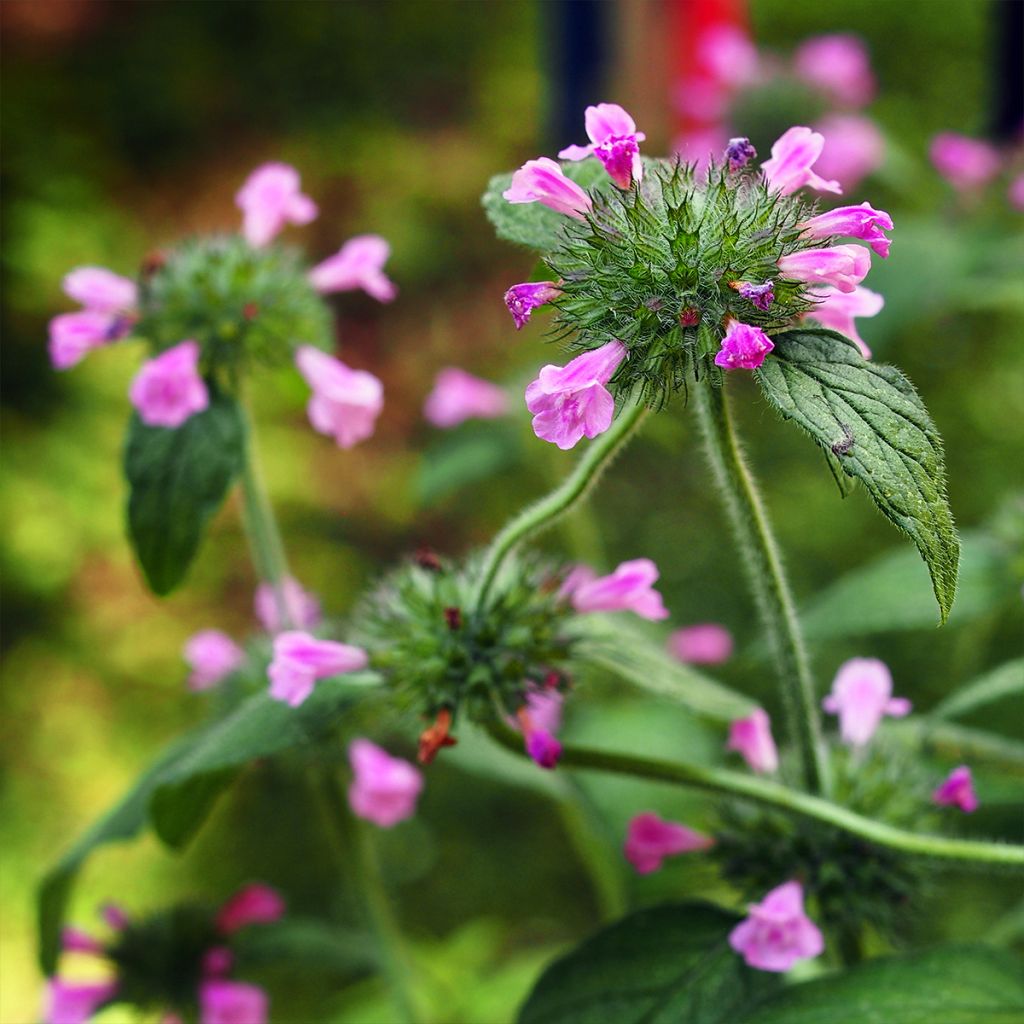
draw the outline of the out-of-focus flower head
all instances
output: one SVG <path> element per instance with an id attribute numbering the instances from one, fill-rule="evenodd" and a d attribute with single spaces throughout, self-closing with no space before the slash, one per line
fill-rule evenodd
<path id="1" fill-rule="evenodd" d="M 424 417 L 434 426 L 445 429 L 454 427 L 470 419 L 495 419 L 505 415 L 509 406 L 508 394 L 502 388 L 458 368 L 449 367 L 441 370 L 435 379 L 434 387 L 424 403 Z"/>
<path id="2" fill-rule="evenodd" d="M 902 718 L 911 712 L 911 702 L 905 698 L 892 697 L 892 678 L 888 667 L 878 659 L 854 658 L 841 665 L 834 680 L 831 693 L 823 699 L 822 704 L 825 711 L 839 716 L 841 740 L 854 747 L 862 747 L 871 739 L 885 715 Z"/>
<path id="3" fill-rule="evenodd" d="M 349 759 L 355 776 L 348 792 L 349 803 L 353 813 L 383 828 L 390 828 L 415 814 L 416 803 L 423 786 L 422 774 L 412 765 L 401 759 L 393 757 L 380 747 L 366 739 L 356 739 L 349 746 Z"/>
<path id="4" fill-rule="evenodd" d="M 349 448 L 373 435 L 377 418 L 383 407 L 383 386 L 378 378 L 367 371 L 352 369 L 339 360 L 311 346 L 301 346 L 296 353 L 296 365 L 313 392 L 308 405 L 308 416 L 315 430 L 334 438 L 340 448 Z"/>
<path id="5" fill-rule="evenodd" d="M 875 92 L 875 80 L 871 68 L 869 55 L 864 43 L 859 37 L 846 34 L 830 34 L 808 38 L 795 51 L 793 65 L 797 76 L 813 87 L 825 93 L 836 102 L 846 107 L 859 108 L 870 102 Z"/>
<path id="6" fill-rule="evenodd" d="M 643 812 L 633 817 L 629 823 L 624 848 L 626 859 L 631 863 L 638 874 L 648 874 L 660 869 L 665 858 L 683 853 L 705 850 L 713 846 L 713 839 L 680 823 L 665 820 L 652 812 Z"/>
<path id="7" fill-rule="evenodd" d="M 1000 172 L 1001 160 L 998 150 L 989 143 L 947 131 L 934 137 L 929 150 L 931 161 L 942 176 L 959 191 L 969 192 L 978 190 L 987 184 Z"/>
<path id="8" fill-rule="evenodd" d="M 789 881 L 770 891 L 761 902 L 749 906 L 749 916 L 732 930 L 729 937 L 730 946 L 742 956 L 748 965 L 757 969 L 775 972 L 786 972 L 800 961 L 816 957 L 824 951 L 824 940 L 821 932 L 804 912 L 802 887 L 798 881 Z"/>
<path id="9" fill-rule="evenodd" d="M 253 247 L 266 246 L 287 224 L 304 225 L 315 219 L 318 213 L 316 204 L 301 192 L 299 172 L 293 167 L 282 163 L 273 162 L 262 165 L 251 173 L 236 195 L 236 203 L 243 213 L 243 235 Z"/>

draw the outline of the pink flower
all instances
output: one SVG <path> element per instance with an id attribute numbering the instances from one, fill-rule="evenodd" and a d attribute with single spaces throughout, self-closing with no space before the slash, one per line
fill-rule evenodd
<path id="1" fill-rule="evenodd" d="M 524 744 L 527 755 L 543 768 L 553 769 L 562 755 L 562 745 L 554 735 L 561 726 L 562 694 L 553 688 L 531 688 L 527 694 L 525 705 L 518 710 L 516 717 L 518 726 L 524 737 Z M 514 720 L 511 725 L 517 727 Z"/>
<path id="2" fill-rule="evenodd" d="M 962 765 L 953 770 L 944 782 L 933 791 L 932 799 L 937 805 L 956 806 L 966 813 L 972 813 L 978 808 L 979 804 L 974 788 L 971 770 L 968 766 Z"/>
<path id="3" fill-rule="evenodd" d="M 222 906 L 217 916 L 217 927 L 223 933 L 228 934 L 253 924 L 271 923 L 281 918 L 285 912 L 285 902 L 277 891 L 266 885 L 257 883 L 244 886 Z"/>
<path id="4" fill-rule="evenodd" d="M 757 708 L 747 717 L 733 721 L 730 726 L 729 736 L 726 749 L 739 752 L 752 770 L 758 774 L 771 774 L 777 771 L 779 763 L 777 749 L 771 731 L 770 718 L 763 709 Z"/>
<path id="5" fill-rule="evenodd" d="M 314 220 L 318 213 L 317 205 L 300 191 L 300 176 L 294 167 L 280 163 L 267 163 L 253 171 L 236 195 L 236 204 L 243 212 L 243 235 L 253 247 L 262 247 L 269 243 L 287 224 L 304 225 Z"/>
<path id="6" fill-rule="evenodd" d="M 112 999 L 117 989 L 116 983 L 111 981 L 99 982 L 74 982 L 64 981 L 59 978 L 53 978 L 48 981 L 44 1019 L 45 1024 L 84 1024 L 105 1003 Z"/>
<path id="7" fill-rule="evenodd" d="M 130 322 L 118 315 L 86 309 L 82 311 L 58 315 L 49 321 L 49 354 L 52 366 L 58 370 L 67 369 L 81 361 L 89 352 L 127 334 L 130 329 Z"/>
<path id="8" fill-rule="evenodd" d="M 184 658 L 193 670 L 188 681 L 189 688 L 195 691 L 201 691 L 211 688 L 242 665 L 245 659 L 244 652 L 226 633 L 213 629 L 198 632 L 187 641 L 184 651 Z"/>
<path id="9" fill-rule="evenodd" d="M 424 416 L 430 423 L 440 428 L 452 428 L 471 418 L 492 419 L 502 417 L 508 411 L 508 396 L 502 388 L 457 368 L 450 367 L 441 370 L 436 377 L 434 387 L 424 404 Z"/>
<path id="10" fill-rule="evenodd" d="M 423 787 L 423 779 L 419 770 L 404 760 L 390 756 L 387 752 L 367 739 L 356 739 L 349 746 L 349 758 L 354 774 L 354 779 L 348 790 L 349 803 L 354 814 L 383 828 L 389 828 L 413 815 L 419 795 Z"/>
<path id="11" fill-rule="evenodd" d="M 883 296 L 863 286 L 858 286 L 851 292 L 842 292 L 832 289 L 814 290 L 811 295 L 820 299 L 813 310 L 806 314 L 806 318 L 815 320 L 824 327 L 837 331 L 849 337 L 858 347 L 866 359 L 871 357 L 871 351 L 861 337 L 855 323 L 855 318 L 874 316 L 884 307 Z"/>
<path id="12" fill-rule="evenodd" d="M 778 261 L 779 270 L 787 278 L 812 284 L 822 284 L 834 286 L 843 292 L 853 292 L 869 271 L 871 266 L 871 256 L 869 250 L 858 244 L 842 244 L 828 248 L 803 250 L 781 257 Z"/>
<path id="13" fill-rule="evenodd" d="M 321 605 L 315 595 L 305 590 L 297 580 L 292 577 L 287 577 L 279 583 L 279 589 L 291 625 L 299 629 L 310 629 L 316 627 L 321 621 Z M 254 601 L 255 614 L 265 630 L 270 633 L 276 633 L 286 626 L 280 619 L 278 604 L 274 586 L 264 581 L 256 589 Z"/>
<path id="14" fill-rule="evenodd" d="M 129 397 L 144 424 L 157 427 L 177 428 L 193 415 L 206 409 L 209 403 L 209 394 L 205 383 L 198 370 L 200 351 L 198 343 L 192 340 L 186 340 L 146 362 L 137 373 L 130 386 Z"/>
<path id="15" fill-rule="evenodd" d="M 714 845 L 714 839 L 678 823 L 665 820 L 652 812 L 643 812 L 633 817 L 629 822 L 624 847 L 625 856 L 639 874 L 648 874 L 660 869 L 665 857 L 706 849 Z"/>
<path id="16" fill-rule="evenodd" d="M 571 595 L 571 601 L 576 611 L 581 613 L 609 611 L 630 610 L 644 619 L 659 620 L 667 618 L 669 614 L 663 603 L 662 596 L 652 587 L 659 577 L 657 566 L 649 559 L 643 558 L 621 563 L 612 574 L 583 583 L 576 587 Z"/>
<path id="17" fill-rule="evenodd" d="M 584 584 L 592 582 L 597 579 L 597 573 L 590 567 L 584 564 L 579 564 L 572 567 L 564 579 L 558 591 L 558 598 L 568 601 L 575 592 Z"/>
<path id="18" fill-rule="evenodd" d="M 505 294 L 504 301 L 513 318 L 517 330 L 521 329 L 530 319 L 533 309 L 548 303 L 562 294 L 561 290 L 555 282 L 528 282 L 512 286 Z"/>
<path id="19" fill-rule="evenodd" d="M 765 971 L 786 972 L 799 961 L 816 957 L 824 951 L 824 940 L 819 928 L 804 914 L 802 885 L 796 881 L 790 881 L 770 891 L 760 903 L 749 905 L 749 916 L 732 930 L 729 937 L 730 946 L 741 955 L 749 966 Z"/>
<path id="20" fill-rule="evenodd" d="M 307 410 L 311 425 L 319 432 L 334 437 L 339 447 L 350 448 L 373 434 L 376 420 L 383 407 L 383 387 L 379 379 L 367 371 L 353 370 L 339 360 L 309 345 L 299 347 L 296 354 L 296 365 L 313 392 Z"/>
<path id="21" fill-rule="evenodd" d="M 715 80 L 727 85 L 732 89 L 742 88 L 755 80 L 758 73 L 758 54 L 755 46 L 745 32 L 734 25 L 719 24 L 706 29 L 701 35 L 697 49 L 697 60 L 714 76 Z"/>
<path id="22" fill-rule="evenodd" d="M 730 320 L 719 351 L 715 357 L 715 364 L 728 369 L 756 369 L 762 365 L 767 354 L 774 350 L 774 345 L 765 333 L 758 327 L 745 324 L 734 318 Z"/>
<path id="23" fill-rule="evenodd" d="M 61 948 L 64 952 L 100 955 L 104 954 L 104 944 L 86 932 L 74 927 L 66 926 L 61 930 Z"/>
<path id="24" fill-rule="evenodd" d="M 572 360 L 564 367 L 549 364 L 541 369 L 537 378 L 526 389 L 525 397 L 528 410 L 534 414 L 532 425 L 536 436 L 557 445 L 562 450 L 572 449 L 583 437 L 592 438 L 610 428 L 614 412 L 614 399 L 605 386 L 627 355 L 627 350 L 621 341 L 611 341 L 597 350 L 586 352 Z"/>
<path id="25" fill-rule="evenodd" d="M 528 755 L 538 766 L 549 770 L 555 768 L 561 756 L 563 749 L 558 739 L 546 730 L 539 727 L 532 727 L 525 731 L 525 748 Z"/>
<path id="26" fill-rule="evenodd" d="M 885 259 L 889 254 L 891 241 L 883 232 L 893 230 L 893 222 L 888 213 L 874 209 L 867 201 L 857 206 L 840 207 L 811 218 L 804 224 L 803 234 L 812 239 L 825 239 L 834 236 L 852 237 L 867 241 L 874 252 Z"/>
<path id="27" fill-rule="evenodd" d="M 855 748 L 865 745 L 875 732 L 883 716 L 904 717 L 911 711 L 911 703 L 906 698 L 892 698 L 892 679 L 888 667 L 878 659 L 853 658 L 841 665 L 833 682 L 831 694 L 823 699 L 822 706 L 826 712 L 839 715 L 841 739 Z"/>
<path id="28" fill-rule="evenodd" d="M 629 189 L 634 181 L 641 181 L 643 172 L 638 143 L 646 138 L 644 133 L 638 133 L 633 119 L 620 105 L 603 103 L 587 107 L 585 113 L 585 128 L 592 145 L 567 147 L 558 154 L 560 158 L 575 161 L 594 155 L 601 161 L 612 180 L 620 189 Z"/>
<path id="29" fill-rule="evenodd" d="M 200 1011 L 199 1024 L 267 1024 L 269 1017 L 268 997 L 264 991 L 256 986 L 240 982 L 218 979 L 203 981 L 199 990 Z"/>
<path id="30" fill-rule="evenodd" d="M 762 170 L 770 188 L 786 196 L 805 186 L 821 191 L 827 191 L 840 194 L 842 190 L 837 181 L 826 180 L 810 169 L 821 154 L 825 142 L 824 137 L 807 127 L 797 126 L 789 129 L 772 145 L 771 158 L 762 164 Z"/>
<path id="31" fill-rule="evenodd" d="M 371 234 L 355 236 L 346 242 L 338 252 L 320 263 L 309 272 L 310 283 L 320 294 L 360 289 L 384 304 L 391 301 L 397 296 L 397 286 L 383 273 L 383 267 L 390 255 L 390 245 L 384 238 Z"/>
<path id="32" fill-rule="evenodd" d="M 673 632 L 668 639 L 668 650 L 682 662 L 692 664 L 719 664 L 729 659 L 733 650 L 733 640 L 729 631 L 723 626 L 713 623 L 705 623 L 682 628 Z"/>
<path id="33" fill-rule="evenodd" d="M 318 680 L 362 669 L 368 664 L 366 652 L 357 647 L 332 641 L 319 640 L 304 631 L 286 631 L 275 636 L 273 647 L 273 659 L 268 669 L 271 697 L 295 707 L 301 705 L 311 694 Z"/>
<path id="34" fill-rule="evenodd" d="M 867 117 L 851 114 L 829 114 L 814 127 L 826 140 L 824 148 L 816 163 L 817 172 L 826 178 L 837 179 L 844 189 L 853 189 L 866 175 L 880 167 L 885 157 L 885 140 L 877 125 Z"/>
<path id="35" fill-rule="evenodd" d="M 592 207 L 592 201 L 585 191 L 567 177 L 557 163 L 549 158 L 542 157 L 526 162 L 513 176 L 511 186 L 503 194 L 503 198 L 514 204 L 538 202 L 556 211 L 583 220 Z"/>
<path id="36" fill-rule="evenodd" d="M 982 187 L 998 174 L 1000 167 L 1000 157 L 998 151 L 988 143 L 953 133 L 941 133 L 933 138 L 930 148 L 930 157 L 937 170 L 957 189 L 967 191 Z"/>
<path id="37" fill-rule="evenodd" d="M 137 303 L 138 291 L 134 281 L 101 267 L 86 266 L 77 268 L 65 275 L 62 284 L 65 294 L 82 305 L 87 310 L 102 313 L 125 313 L 133 310 Z"/>
<path id="38" fill-rule="evenodd" d="M 1017 210 L 1024 211 L 1024 173 L 1020 173 L 1012 179 L 1008 192 L 1008 198 L 1011 205 Z"/>
<path id="39" fill-rule="evenodd" d="M 552 734 L 556 733 L 561 727 L 563 696 L 557 689 L 546 687 L 532 689 L 527 693 L 526 706 L 533 726 Z"/>
<path id="40" fill-rule="evenodd" d="M 858 37 L 844 34 L 833 34 L 813 37 L 805 41 L 797 50 L 794 57 L 794 68 L 797 76 L 810 85 L 823 91 L 839 103 L 851 107 L 861 107 L 871 101 L 875 91 L 875 84 L 866 47 Z"/>

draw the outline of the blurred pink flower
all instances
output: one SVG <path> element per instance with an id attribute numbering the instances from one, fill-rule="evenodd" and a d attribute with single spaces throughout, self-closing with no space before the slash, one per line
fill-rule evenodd
<path id="1" fill-rule="evenodd" d="M 809 38 L 798 47 L 794 56 L 794 69 L 798 77 L 808 84 L 824 92 L 841 105 L 858 108 L 870 102 L 875 93 L 875 82 L 867 50 L 862 40 L 856 36 L 844 34 L 830 34 Z"/>
<path id="2" fill-rule="evenodd" d="M 58 977 L 50 979 L 47 986 L 46 1001 L 43 1014 L 44 1024 L 85 1024 L 101 1005 L 112 999 L 118 987 L 114 981 L 92 982 L 80 982 L 64 981 Z"/>
<path id="3" fill-rule="evenodd" d="M 974 788 L 971 770 L 968 766 L 962 765 L 953 770 L 944 782 L 933 791 L 932 799 L 936 804 L 948 806 L 955 806 L 967 813 L 971 813 L 978 809 L 979 803 Z"/>
<path id="4" fill-rule="evenodd" d="M 841 739 L 853 747 L 862 747 L 872 738 L 884 715 L 904 718 L 911 710 L 911 703 L 906 698 L 892 698 L 892 678 L 888 667 L 878 659 L 853 658 L 841 665 L 833 682 L 831 693 L 823 699 L 822 706 L 826 712 L 839 715 Z"/>
<path id="5" fill-rule="evenodd" d="M 641 181 L 643 172 L 638 143 L 646 138 L 644 133 L 637 132 L 634 120 L 622 107 L 616 104 L 602 103 L 585 109 L 585 130 L 592 144 L 584 146 L 571 145 L 558 153 L 560 158 L 575 161 L 594 155 L 601 161 L 612 180 L 620 189 L 628 189 L 635 182 Z"/>
<path id="6" fill-rule="evenodd" d="M 532 425 L 536 436 L 557 445 L 562 450 L 573 448 L 583 437 L 592 438 L 610 428 L 614 412 L 614 399 L 605 386 L 627 355 L 627 348 L 619 341 L 611 341 L 597 350 L 589 351 L 573 359 L 564 367 L 549 364 L 541 369 L 537 378 L 526 389 L 525 397 L 528 410 L 534 414 Z"/>
<path id="7" fill-rule="evenodd" d="M 558 596 L 563 600 L 569 600 L 573 594 L 579 587 L 596 579 L 598 574 L 589 566 L 581 563 L 572 567 L 565 577 L 558 591 Z"/>
<path id="8" fill-rule="evenodd" d="M 218 913 L 216 921 L 217 927 L 222 933 L 228 934 L 250 925 L 271 923 L 278 920 L 284 915 L 286 907 L 284 900 L 276 890 L 264 884 L 254 883 L 243 887 L 223 904 Z"/>
<path id="9" fill-rule="evenodd" d="M 554 735 L 541 727 L 532 727 L 525 731 L 525 748 L 528 755 L 538 766 L 547 769 L 555 768 L 562 754 L 562 745 Z"/>
<path id="10" fill-rule="evenodd" d="M 144 424 L 156 427 L 177 428 L 193 415 L 206 409 L 209 404 L 209 394 L 205 383 L 198 370 L 200 351 L 198 343 L 192 340 L 186 340 L 144 363 L 131 383 L 129 397 Z"/>
<path id="11" fill-rule="evenodd" d="M 871 252 L 863 246 L 854 244 L 842 244 L 827 248 L 803 250 L 781 257 L 777 263 L 782 275 L 790 279 L 812 284 L 830 285 L 843 292 L 853 292 L 871 269 Z"/>
<path id="12" fill-rule="evenodd" d="M 821 299 L 818 303 L 804 318 L 816 321 L 826 328 L 834 330 L 850 338 L 858 347 L 866 359 L 871 357 L 871 350 L 861 338 L 854 318 L 875 316 L 884 306 L 883 296 L 863 286 L 858 286 L 851 292 L 841 292 L 831 288 L 812 291 L 812 295 Z"/>
<path id="13" fill-rule="evenodd" d="M 355 776 L 348 791 L 349 803 L 354 814 L 383 828 L 389 828 L 413 815 L 419 795 L 423 787 L 423 778 L 419 770 L 404 760 L 390 756 L 387 752 L 367 739 L 356 739 L 349 746 L 349 759 Z"/>
<path id="14" fill-rule="evenodd" d="M 102 955 L 104 951 L 104 946 L 102 942 L 83 930 L 70 926 L 65 926 L 61 931 L 61 948 L 63 952 Z"/>
<path id="15" fill-rule="evenodd" d="M 496 385 L 457 368 L 449 367 L 438 372 L 432 392 L 427 397 L 424 407 L 424 417 L 433 425 L 440 428 L 454 427 L 469 419 L 492 419 L 502 417 L 508 410 L 509 400 L 505 391 Z"/>
<path id="16" fill-rule="evenodd" d="M 803 235 L 813 239 L 825 239 L 835 236 L 857 238 L 867 242 L 874 252 L 885 259 L 889 254 L 891 241 L 883 232 L 893 230 L 893 221 L 887 212 L 874 209 L 867 201 L 859 205 L 839 207 L 811 218 L 803 226 Z"/>
<path id="17" fill-rule="evenodd" d="M 564 697 L 557 689 L 546 687 L 531 689 L 527 694 L 527 708 L 532 724 L 536 727 L 553 734 L 557 732 L 561 726 Z"/>
<path id="18" fill-rule="evenodd" d="M 753 370 L 761 366 L 767 354 L 774 350 L 774 345 L 765 333 L 758 327 L 745 324 L 732 317 L 729 322 L 719 350 L 715 357 L 714 364 L 727 369 L 742 369 Z"/>
<path id="19" fill-rule="evenodd" d="M 733 650 L 733 639 L 730 633 L 725 627 L 715 623 L 702 623 L 679 629 L 673 632 L 668 639 L 668 650 L 682 662 L 692 664 L 720 664 L 729 659 Z"/>
<path id="20" fill-rule="evenodd" d="M 752 770 L 758 774 L 772 774 L 778 770 L 778 753 L 771 731 L 770 717 L 763 709 L 757 708 L 749 716 L 736 720 L 731 723 L 726 749 L 739 752 Z"/>
<path id="21" fill-rule="evenodd" d="M 954 133 L 941 133 L 933 138 L 929 151 L 932 163 L 943 177 L 959 190 L 968 191 L 981 188 L 999 173 L 1001 161 L 999 151 L 989 143 Z"/>
<path id="22" fill-rule="evenodd" d="M 562 294 L 561 290 L 555 282 L 528 282 L 515 285 L 506 291 L 504 301 L 513 318 L 517 330 L 521 329 L 530 319 L 533 309 L 550 302 Z"/>
<path id="23" fill-rule="evenodd" d="M 211 688 L 242 665 L 245 659 L 244 651 L 224 632 L 214 629 L 199 631 L 188 639 L 184 649 L 184 658 L 193 670 L 188 680 L 189 689 L 200 691 Z"/>
<path id="24" fill-rule="evenodd" d="M 316 682 L 322 679 L 363 669 L 368 663 L 366 652 L 360 648 L 337 642 L 317 639 L 303 631 L 287 631 L 276 635 L 273 645 L 273 658 L 268 669 L 271 697 L 295 707 L 301 705 L 312 693 Z"/>
<path id="25" fill-rule="evenodd" d="M 516 204 L 538 202 L 560 213 L 580 219 L 590 212 L 593 204 L 586 192 L 566 176 L 559 165 L 548 157 L 527 161 L 514 175 L 510 186 L 503 194 L 503 198 L 510 203 Z"/>
<path id="26" fill-rule="evenodd" d="M 203 981 L 200 987 L 199 994 L 200 1009 L 199 1024 L 267 1024 L 269 1017 L 268 997 L 261 988 L 247 983 L 217 979 Z"/>
<path id="27" fill-rule="evenodd" d="M 814 958 L 824 951 L 824 940 L 821 932 L 804 912 L 802 885 L 796 881 L 790 881 L 770 891 L 759 904 L 749 905 L 749 916 L 732 930 L 729 937 L 730 946 L 742 956 L 748 965 L 757 969 L 776 972 L 786 972 L 799 961 Z"/>
<path id="28" fill-rule="evenodd" d="M 665 820 L 652 812 L 642 812 L 631 819 L 628 825 L 624 849 L 625 856 L 639 874 L 648 874 L 660 869 L 665 858 L 669 856 L 706 849 L 714 845 L 713 839 L 682 824 Z"/>
<path id="29" fill-rule="evenodd" d="M 347 241 L 338 252 L 321 262 L 309 272 L 310 283 L 320 294 L 360 289 L 384 304 L 391 301 L 397 296 L 397 287 L 382 271 L 390 255 L 390 244 L 379 235 L 367 234 L 354 237 Z"/>
<path id="30" fill-rule="evenodd" d="M 202 966 L 202 972 L 207 980 L 223 977 L 230 973 L 234 965 L 234 954 L 229 947 L 221 945 L 209 947 L 203 955 Z"/>
<path id="31" fill-rule="evenodd" d="M 236 204 L 243 212 L 243 235 L 251 245 L 258 248 L 267 245 L 287 224 L 304 225 L 315 219 L 318 213 L 317 205 L 300 191 L 300 177 L 297 169 L 282 163 L 266 163 L 252 172 L 236 195 Z"/>
<path id="32" fill-rule="evenodd" d="M 300 629 L 311 629 L 318 625 L 322 619 L 320 602 L 315 595 L 304 589 L 298 581 L 292 577 L 287 577 L 280 584 L 279 588 L 291 626 Z M 276 633 L 286 626 L 281 620 L 274 588 L 270 583 L 263 582 L 256 588 L 254 600 L 254 609 L 257 618 L 267 632 Z"/>
<path id="33" fill-rule="evenodd" d="M 822 118 L 814 129 L 825 138 L 824 147 L 816 163 L 817 170 L 823 177 L 837 180 L 844 190 L 851 190 L 868 174 L 880 167 L 885 157 L 885 140 L 877 125 L 870 119 L 861 115 L 834 113 Z"/>
<path id="34" fill-rule="evenodd" d="M 370 437 L 374 432 L 376 420 L 383 407 L 383 387 L 379 379 L 367 371 L 352 369 L 339 360 L 311 346 L 305 345 L 298 348 L 295 359 L 298 369 L 313 392 L 307 408 L 309 419 L 315 430 L 334 438 L 339 447 L 347 449 Z"/>
<path id="35" fill-rule="evenodd" d="M 48 350 L 52 366 L 58 370 L 68 369 L 82 360 L 89 352 L 125 335 L 130 328 L 127 321 L 115 314 L 86 309 L 81 311 L 63 314 L 51 318 L 49 325 L 49 343 Z"/>
<path id="36" fill-rule="evenodd" d="M 581 613 L 628 610 L 645 619 L 658 620 L 667 618 L 669 614 L 663 603 L 662 597 L 652 586 L 660 576 L 655 563 L 649 559 L 642 558 L 621 563 L 612 574 L 581 583 L 573 589 L 570 595 L 571 602 L 576 611 Z"/>
<path id="37" fill-rule="evenodd" d="M 563 695 L 554 688 L 533 687 L 527 693 L 525 705 L 518 710 L 516 718 L 509 723 L 523 733 L 526 753 L 541 767 L 551 769 L 555 767 L 562 753 L 562 745 L 554 735 L 561 726 Z"/>
<path id="38" fill-rule="evenodd" d="M 1020 211 L 1024 211 L 1024 173 L 1018 173 L 1012 180 L 1008 192 L 1008 198 L 1011 206 Z"/>
<path id="39" fill-rule="evenodd" d="M 137 304 L 138 292 L 135 282 L 102 267 L 85 266 L 77 268 L 65 275 L 62 284 L 65 294 L 82 305 L 85 309 L 101 313 L 126 313 L 132 311 Z"/>
<path id="40" fill-rule="evenodd" d="M 823 136 L 807 127 L 797 126 L 789 129 L 772 145 L 771 158 L 762 164 L 762 170 L 770 188 L 786 196 L 805 186 L 820 191 L 825 191 L 841 194 L 842 190 L 838 182 L 825 179 L 810 169 L 821 155 L 825 142 Z"/>
<path id="41" fill-rule="evenodd" d="M 727 85 L 732 89 L 738 89 L 752 83 L 758 77 L 759 61 L 757 50 L 747 33 L 735 25 L 719 24 L 707 29 L 702 33 L 697 46 L 697 61 L 718 81 Z"/>

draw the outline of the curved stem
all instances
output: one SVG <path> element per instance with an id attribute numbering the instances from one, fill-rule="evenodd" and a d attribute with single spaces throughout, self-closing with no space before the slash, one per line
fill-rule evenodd
<path id="1" fill-rule="evenodd" d="M 778 547 L 753 477 L 743 457 L 729 409 L 724 386 L 717 386 L 710 376 L 691 390 L 704 439 L 707 455 L 723 498 L 761 619 L 769 639 L 782 689 L 788 728 L 798 747 L 804 787 L 811 793 L 828 792 L 828 764 L 822 739 L 814 685 L 798 620 Z"/>
<path id="2" fill-rule="evenodd" d="M 586 497 L 603 472 L 636 430 L 647 412 L 646 406 L 634 404 L 623 408 L 608 430 L 593 440 L 568 477 L 550 493 L 520 513 L 497 534 L 486 553 L 474 604 L 478 608 L 482 606 L 505 559 L 516 546 L 528 537 L 545 529 Z"/>
<path id="3" fill-rule="evenodd" d="M 559 763 L 564 766 L 596 770 L 666 782 L 745 799 L 827 824 L 875 844 L 911 855 L 981 866 L 1000 866 L 1024 871 L 1024 846 L 958 839 L 914 833 L 878 822 L 824 799 L 754 776 L 721 769 L 665 762 L 653 759 L 565 745 Z M 498 743 L 523 756 L 521 736 L 499 723 L 492 723 L 487 730 Z"/>

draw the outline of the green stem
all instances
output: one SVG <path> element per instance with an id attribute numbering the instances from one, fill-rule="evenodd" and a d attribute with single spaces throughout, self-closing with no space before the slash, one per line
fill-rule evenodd
<path id="1" fill-rule="evenodd" d="M 761 805 L 816 820 L 878 845 L 912 855 L 972 865 L 1002 866 L 1024 871 L 1024 846 L 957 839 L 914 833 L 878 822 L 824 799 L 754 776 L 722 769 L 665 762 L 654 759 L 565 745 L 559 763 L 565 766 L 602 771 L 659 781 L 750 800 Z M 520 735 L 500 723 L 492 723 L 487 730 L 498 743 L 525 757 Z"/>
<path id="2" fill-rule="evenodd" d="M 608 430 L 593 440 L 568 477 L 550 493 L 520 513 L 497 534 L 486 553 L 474 606 L 481 608 L 505 559 L 515 547 L 527 538 L 547 528 L 586 497 L 603 472 L 629 439 L 642 421 L 647 411 L 645 405 L 633 404 L 623 408 Z"/>
<path id="3" fill-rule="evenodd" d="M 763 625 L 769 639 L 781 684 L 788 727 L 800 754 L 803 784 L 810 793 L 828 792 L 828 765 L 822 738 L 814 685 L 798 620 L 779 551 L 753 476 L 746 464 L 737 437 L 723 385 L 718 387 L 710 376 L 691 390 L 709 461 L 719 486 Z"/>

